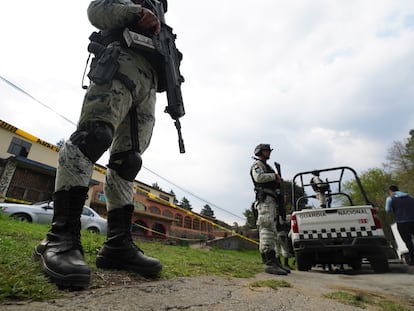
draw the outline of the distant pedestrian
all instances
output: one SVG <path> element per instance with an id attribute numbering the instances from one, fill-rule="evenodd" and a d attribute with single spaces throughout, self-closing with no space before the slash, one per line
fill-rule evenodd
<path id="1" fill-rule="evenodd" d="M 414 198 L 406 193 L 399 190 L 398 186 L 392 185 L 388 189 L 389 195 L 386 200 L 385 207 L 386 212 L 394 214 L 396 225 L 397 223 L 397 229 L 409 252 L 410 261 L 407 263 L 410 265 L 414 265 L 414 246 L 412 238 L 414 237 Z"/>

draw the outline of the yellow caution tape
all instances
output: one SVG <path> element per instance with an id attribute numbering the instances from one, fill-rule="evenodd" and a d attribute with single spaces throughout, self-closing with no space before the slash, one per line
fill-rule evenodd
<path id="1" fill-rule="evenodd" d="M 183 212 L 189 215 L 200 219 L 205 221 L 213 226 L 221 229 L 239 237 L 255 244 L 260 244 L 256 241 L 251 239 L 237 233 L 236 233 L 229 229 L 219 225 L 210 220 L 203 217 L 190 211 L 180 207 L 168 201 L 158 197 L 151 193 L 139 187 L 134 185 L 135 190 L 146 194 L 150 198 L 159 201 L 163 204 L 167 205 Z M 31 141 L 39 144 L 56 152 L 59 152 L 59 147 L 42 140 L 0 119 L 0 127 L 1 127 L 9 131 L 27 139 Z M 31 202 L 11 198 L 7 198 L 7 200 L 26 204 L 31 204 Z M 106 170 L 98 166 L 94 165 L 94 170 L 95 170 L 105 175 L 106 174 Z"/>
<path id="2" fill-rule="evenodd" d="M 0 119 L 0 127 L 1 127 L 24 138 L 28 139 L 28 140 L 39 144 L 43 146 L 56 152 L 59 152 L 60 148 L 52 144 L 40 139 L 4 121 Z M 94 165 L 94 170 L 104 175 L 106 174 L 106 170 L 96 165 Z"/>
<path id="3" fill-rule="evenodd" d="M 33 203 L 33 202 L 23 200 L 19 199 L 17 199 L 0 195 L 0 198 L 10 202 L 25 204 L 28 204 L 29 205 Z"/>

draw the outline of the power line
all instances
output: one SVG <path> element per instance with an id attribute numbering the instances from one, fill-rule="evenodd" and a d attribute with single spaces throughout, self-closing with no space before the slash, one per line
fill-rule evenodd
<path id="1" fill-rule="evenodd" d="M 37 102 L 51 111 L 58 115 L 65 120 L 73 125 L 77 125 L 72 121 L 56 111 L 54 109 L 40 101 L 23 89 L 14 83 L 7 79 L 2 76 L 0 76 L 0 80 L 1 79 L 10 86 L 20 92 L 24 94 L 30 98 Z"/>
<path id="2" fill-rule="evenodd" d="M 245 218 L 224 209 L 220 207 L 215 204 L 208 201 L 176 184 L 160 175 L 147 167 L 144 166 L 142 167 L 156 176 L 162 179 L 186 193 L 220 210 L 240 219 L 245 221 Z M 66 121 L 75 126 L 77 125 L 72 121 L 56 111 L 33 96 L 22 88 L 17 85 L 6 78 L 0 75 L 0 79 L 13 88 L 18 91 L 22 93 L 30 98 L 48 109 L 62 118 Z"/>
<path id="3" fill-rule="evenodd" d="M 240 216 L 226 210 L 208 201 L 193 193 L 188 190 L 183 188 L 176 184 L 163 177 L 152 170 L 143 166 L 143 168 L 144 168 L 153 174 L 169 183 L 174 186 L 178 188 L 196 198 L 214 207 L 227 213 L 240 219 L 245 220 L 245 218 L 243 218 Z"/>

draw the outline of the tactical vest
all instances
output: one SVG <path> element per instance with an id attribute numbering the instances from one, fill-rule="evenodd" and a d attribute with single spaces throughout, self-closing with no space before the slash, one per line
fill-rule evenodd
<path id="1" fill-rule="evenodd" d="M 251 170 L 250 172 L 251 178 L 255 187 L 255 189 L 262 189 L 260 188 L 271 190 L 274 192 L 276 190 L 277 186 L 276 180 L 267 182 L 265 183 L 258 183 L 254 180 L 253 175 Z M 265 169 L 264 173 L 275 173 L 275 172 L 271 167 L 271 166 L 261 160 L 257 160 L 263 163 L 265 167 Z"/>
<path id="2" fill-rule="evenodd" d="M 158 82 L 157 92 L 162 92 L 166 90 L 166 78 L 165 66 L 163 65 L 164 59 L 163 55 L 162 55 L 157 52 L 150 52 L 143 49 L 139 51 L 143 57 L 151 64 L 157 74 Z M 100 36 L 100 43 L 106 46 L 115 41 L 121 42 L 122 45 L 124 45 L 123 32 L 125 29 L 124 27 L 116 29 L 110 30 L 103 30 L 99 32 Z M 139 30 L 131 26 L 131 30 L 139 33 Z"/>
<path id="3" fill-rule="evenodd" d="M 392 204 L 391 204 L 396 222 L 403 222 L 414 221 L 414 198 L 410 196 L 406 196 L 400 197 L 392 196 Z"/>
<path id="4" fill-rule="evenodd" d="M 329 190 L 329 184 L 325 182 L 321 181 L 322 182 L 315 182 L 316 177 L 312 177 L 310 181 L 311 186 L 314 191 L 317 192 L 321 192 L 323 193 Z M 320 180 L 319 177 L 318 179 Z"/>

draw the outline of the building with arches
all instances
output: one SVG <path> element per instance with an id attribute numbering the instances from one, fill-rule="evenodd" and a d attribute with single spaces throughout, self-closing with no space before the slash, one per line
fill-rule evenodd
<path id="1" fill-rule="evenodd" d="M 200 214 L 182 209 L 174 204 L 175 197 L 171 194 L 154 188 L 142 182 L 134 181 L 134 213 L 132 219 L 132 225 L 131 229 L 134 234 L 141 237 L 176 240 L 202 240 L 212 239 L 216 237 L 223 236 L 223 232 L 214 228 L 214 218 L 202 216 Z M 105 199 L 103 192 L 103 182 L 93 186 L 90 202 L 90 206 L 95 210 L 102 215 L 106 215 Z"/>
<path id="2" fill-rule="evenodd" d="M 29 204 L 41 201 L 51 200 L 53 194 L 59 147 L 42 140 L 0 119 L 0 201 L 23 203 Z M 175 199 L 173 195 L 157 189 L 135 179 L 134 184 L 134 212 L 132 220 L 131 229 L 135 236 L 156 239 L 167 239 L 173 241 L 205 240 L 223 236 L 228 233 L 214 227 L 214 218 L 203 217 L 195 212 L 184 210 L 174 204 Z M 106 203 L 103 191 L 103 184 L 105 179 L 106 167 L 95 164 L 89 187 L 88 198 L 84 204 L 88 205 L 104 217 L 106 217 Z"/>

